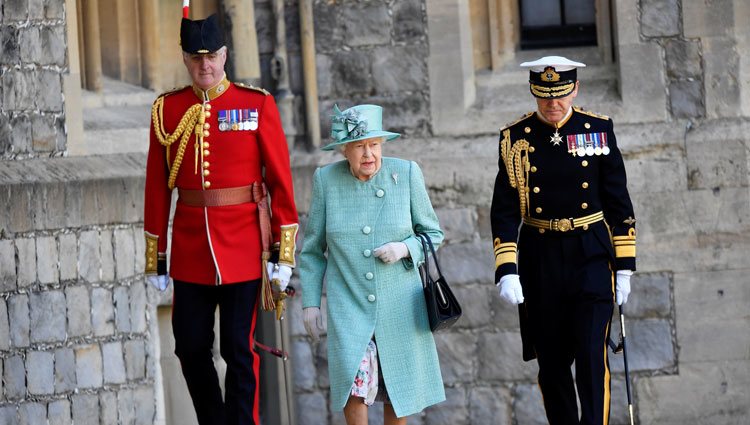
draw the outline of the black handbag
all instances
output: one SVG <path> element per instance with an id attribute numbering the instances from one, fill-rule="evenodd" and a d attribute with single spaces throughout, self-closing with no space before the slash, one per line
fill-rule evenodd
<path id="1" fill-rule="evenodd" d="M 422 280 L 428 317 L 431 331 L 436 332 L 446 329 L 453 325 L 462 316 L 462 310 L 460 305 L 447 283 L 442 273 L 436 256 L 434 247 L 430 238 L 426 233 L 417 233 L 417 236 L 420 240 L 422 244 L 425 260 L 419 269 Z M 437 279 L 433 278 L 430 272 L 430 256 L 434 262 L 438 275 Z"/>

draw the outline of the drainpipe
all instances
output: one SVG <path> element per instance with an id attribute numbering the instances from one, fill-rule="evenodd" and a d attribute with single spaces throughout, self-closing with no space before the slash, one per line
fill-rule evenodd
<path id="1" fill-rule="evenodd" d="M 282 127 L 287 137 L 290 152 L 294 144 L 294 138 L 297 134 L 294 124 L 294 96 L 291 92 L 289 87 L 288 70 L 284 5 L 284 0 L 273 0 L 273 9 L 276 20 L 275 49 L 275 54 L 271 64 L 271 71 L 272 77 L 277 83 L 276 92 L 275 96 L 282 123 Z"/>
<path id="2" fill-rule="evenodd" d="M 304 93 L 305 101 L 306 125 L 307 132 L 312 148 L 320 147 L 321 139 L 318 102 L 317 77 L 315 55 L 315 45 L 313 15 L 313 0 L 299 0 L 299 8 L 301 43 L 303 70 Z"/>

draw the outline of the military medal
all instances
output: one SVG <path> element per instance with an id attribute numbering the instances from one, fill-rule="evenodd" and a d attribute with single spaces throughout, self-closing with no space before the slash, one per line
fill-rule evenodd
<path id="1" fill-rule="evenodd" d="M 598 156 L 601 155 L 602 151 L 601 146 L 601 142 L 600 133 L 595 133 L 592 135 L 594 142 L 594 154 Z"/>
<path id="2" fill-rule="evenodd" d="M 585 152 L 587 156 L 593 156 L 595 152 L 593 145 L 592 134 L 588 134 L 584 136 L 585 138 Z"/>
<path id="3" fill-rule="evenodd" d="M 558 130 L 556 127 L 555 133 L 550 137 L 550 141 L 554 146 L 558 146 L 562 142 L 562 138 L 558 131 Z"/>
<path id="4" fill-rule="evenodd" d="M 607 134 L 605 133 L 600 133 L 601 135 L 602 155 L 607 155 L 610 153 L 610 149 L 608 145 L 607 138 Z"/>
<path id="5" fill-rule="evenodd" d="M 235 131 L 239 130 L 238 113 L 238 110 L 230 110 L 230 118 L 231 128 L 234 132 Z"/>
<path id="6" fill-rule="evenodd" d="M 230 126 L 228 122 L 229 118 L 228 117 L 228 111 L 226 110 L 220 110 L 218 114 L 218 123 L 219 121 L 218 127 L 219 131 L 226 131 L 230 129 Z"/>
<path id="7" fill-rule="evenodd" d="M 253 131 L 257 130 L 258 128 L 258 119 L 259 115 L 257 107 L 249 110 L 249 129 Z"/>
<path id="8" fill-rule="evenodd" d="M 585 145 L 584 136 L 585 135 L 579 134 L 577 135 L 576 136 L 576 154 L 580 157 L 586 156 L 585 155 L 585 150 L 584 143 Z"/>

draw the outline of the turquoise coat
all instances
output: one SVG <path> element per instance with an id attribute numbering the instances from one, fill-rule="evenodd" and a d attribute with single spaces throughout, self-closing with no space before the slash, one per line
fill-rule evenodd
<path id="1" fill-rule="evenodd" d="M 346 160 L 317 169 L 314 175 L 312 198 L 300 260 L 303 307 L 320 307 L 324 275 L 327 287 L 328 358 L 332 409 L 341 411 L 346 404 L 358 366 L 373 335 L 376 341 L 380 363 L 380 377 L 384 380 L 396 415 L 400 417 L 413 414 L 446 399 L 435 344 L 429 327 L 420 276 L 415 265 L 425 260 L 421 244 L 414 234 L 415 229 L 428 233 L 435 244 L 442 243 L 443 235 L 428 196 L 421 170 L 415 162 L 391 158 L 382 158 L 381 170 L 367 182 L 356 179 L 351 173 Z M 385 243 L 394 241 L 406 242 L 411 257 L 389 265 L 373 256 L 373 250 Z"/>

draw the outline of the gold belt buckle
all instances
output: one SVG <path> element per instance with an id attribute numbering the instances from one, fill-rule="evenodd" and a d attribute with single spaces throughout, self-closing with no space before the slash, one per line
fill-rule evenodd
<path id="1" fill-rule="evenodd" d="M 564 218 L 562 219 L 556 219 L 552 220 L 551 226 L 552 230 L 562 232 L 566 232 L 573 229 L 572 219 Z"/>

